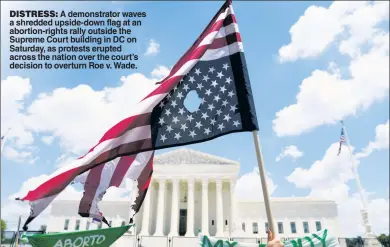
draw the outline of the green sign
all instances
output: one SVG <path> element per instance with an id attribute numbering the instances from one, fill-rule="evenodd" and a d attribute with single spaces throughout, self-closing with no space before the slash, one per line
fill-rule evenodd
<path id="1" fill-rule="evenodd" d="M 34 247 L 108 247 L 111 245 L 127 231 L 132 225 L 127 226 L 115 227 L 104 229 L 93 230 L 62 233 L 50 234 L 39 234 L 31 236 L 27 236 L 29 243 Z"/>
<path id="2" fill-rule="evenodd" d="M 340 247 L 337 238 L 328 234 L 328 230 L 327 229 L 320 231 L 307 236 L 302 237 L 292 240 L 285 241 L 284 244 L 285 247 Z M 200 247 L 264 247 L 267 245 L 264 243 L 258 243 L 260 244 L 233 241 L 229 241 L 206 236 L 199 233 L 198 237 L 199 237 Z"/>

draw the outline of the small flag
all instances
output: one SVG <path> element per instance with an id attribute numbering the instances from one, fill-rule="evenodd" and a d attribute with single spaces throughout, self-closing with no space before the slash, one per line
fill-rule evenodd
<path id="1" fill-rule="evenodd" d="M 341 131 L 340 139 L 340 143 L 338 153 L 337 155 L 339 155 L 341 152 L 342 145 L 345 141 L 344 128 L 342 128 Z"/>

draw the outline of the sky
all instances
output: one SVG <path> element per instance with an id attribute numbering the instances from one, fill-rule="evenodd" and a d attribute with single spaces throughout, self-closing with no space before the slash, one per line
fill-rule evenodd
<path id="1" fill-rule="evenodd" d="M 243 43 L 259 124 L 259 135 L 271 197 L 309 197 L 334 200 L 338 204 L 339 222 L 343 236 L 356 236 L 364 233 L 360 218 L 360 200 L 352 168 L 355 163 L 368 201 L 369 218 L 376 234 L 389 232 L 389 2 L 272 2 L 238 1 L 233 4 Z M 14 198 L 32 189 L 58 168 L 82 155 L 97 142 L 107 129 L 125 117 L 129 111 L 150 89 L 154 83 L 168 74 L 169 70 L 192 44 L 218 10 L 222 2 L 42 2 L 26 3 L 13 1 L 1 3 L 1 53 L 1 135 L 11 128 L 1 158 L 1 217 L 7 221 L 10 228 L 15 227 L 19 214 L 25 219 L 29 212 L 28 203 L 15 202 Z M 25 8 L 87 11 L 100 10 L 125 11 L 146 11 L 148 16 L 135 31 L 138 42 L 125 48 L 140 55 L 137 70 L 9 70 L 8 65 L 8 32 L 9 10 Z M 241 162 L 236 190 L 239 200 L 261 200 L 262 196 L 252 133 L 239 133 L 224 136 L 208 142 L 192 145 L 186 147 Z M 341 154 L 337 156 L 341 127 L 340 120 L 344 120 L 351 147 L 352 157 L 344 144 Z M 130 187 L 124 184 L 122 188 L 110 190 L 103 200 L 127 199 L 123 196 Z M 70 186 L 60 195 L 59 199 L 78 197 L 83 193 Z M 36 227 L 45 222 L 50 212 L 50 206 L 34 223 Z M 157 154 L 172 150 L 159 150 Z"/>

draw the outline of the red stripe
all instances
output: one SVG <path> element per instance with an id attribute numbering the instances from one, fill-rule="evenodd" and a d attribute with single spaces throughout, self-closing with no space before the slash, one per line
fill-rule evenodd
<path id="1" fill-rule="evenodd" d="M 226 37 L 221 37 L 223 38 L 218 38 L 213 41 L 209 48 L 210 49 L 218 49 L 226 46 L 231 44 L 232 43 L 227 41 Z M 234 37 L 235 42 L 241 42 L 241 37 L 239 33 L 235 33 L 231 35 L 236 37 Z"/>
<path id="2" fill-rule="evenodd" d="M 142 188 L 142 190 L 145 190 L 149 188 L 152 176 L 151 178 L 151 175 L 145 184 Z"/>
<path id="3" fill-rule="evenodd" d="M 28 192 L 28 193 L 22 200 L 34 201 L 42 198 L 58 194 L 77 176 L 81 174 L 86 171 L 91 169 L 98 164 L 101 164 L 113 159 L 126 153 L 131 152 L 135 153 L 144 150 L 151 148 L 151 139 L 147 139 L 124 144 L 123 144 L 113 149 L 100 154 L 100 155 L 89 163 L 69 170 L 62 173 L 54 177 L 43 183 L 35 189 Z"/>
<path id="4" fill-rule="evenodd" d="M 34 201 L 39 199 L 60 193 L 63 189 L 65 187 L 73 180 L 76 175 L 78 175 L 81 168 L 77 167 L 79 168 L 74 168 L 58 175 L 45 182 L 38 187 L 34 190 L 28 192 L 28 193 L 22 200 Z"/>
<path id="5" fill-rule="evenodd" d="M 210 44 L 206 44 L 198 47 L 194 45 L 189 50 L 179 61 L 172 69 L 169 75 L 162 81 L 160 86 L 143 99 L 143 100 L 154 95 L 166 93 L 170 92 L 178 83 L 183 76 L 183 75 L 172 77 L 184 64 L 191 60 L 196 59 L 200 59 L 206 51 L 209 48 Z M 196 45 L 200 44 L 203 40 L 205 36 L 206 36 L 212 32 L 217 31 L 222 27 L 224 19 L 221 19 L 213 24 L 213 26 L 208 30 L 206 30 L 202 38 Z M 165 86 L 163 85 L 168 84 Z"/>
<path id="6" fill-rule="evenodd" d="M 186 61 L 188 61 L 187 56 L 191 54 L 194 49 L 196 49 L 206 36 L 211 32 L 215 30 L 216 25 L 220 26 L 221 22 L 225 21 L 223 19 L 216 22 L 217 18 L 226 10 L 228 6 L 224 5 L 223 5 L 201 34 L 191 47 L 187 51 L 179 60 L 174 66 L 171 70 L 170 74 L 161 82 L 162 84 L 165 79 L 170 77 L 175 74 Z M 220 27 L 216 29 L 218 30 Z"/>
<path id="7" fill-rule="evenodd" d="M 133 162 L 136 156 L 137 155 L 132 155 L 130 156 L 123 156 L 119 161 L 114 172 L 110 182 L 110 186 L 112 186 L 119 187 L 123 180 L 123 179 L 127 172 L 129 168 Z"/>
<path id="8" fill-rule="evenodd" d="M 201 47 L 206 46 L 207 48 L 207 45 L 198 46 L 203 41 L 206 36 L 215 31 L 220 31 L 218 30 L 222 27 L 224 19 L 221 19 L 216 22 L 203 33 L 202 34 L 198 39 L 198 41 L 192 46 L 190 48 L 179 60 L 171 70 L 171 71 L 168 77 L 166 78 L 168 78 L 173 75 L 189 60 L 191 60 L 190 57 L 193 57 L 193 51 L 198 48 Z"/>
<path id="9" fill-rule="evenodd" d="M 149 163 L 147 165 L 146 169 L 150 171 L 153 171 L 153 156 L 155 155 L 152 155 L 150 161 L 149 159 Z M 142 188 L 142 190 L 144 190 L 148 189 L 149 186 L 151 181 L 152 176 L 149 176 L 148 180 L 147 180 Z"/>
<path id="10" fill-rule="evenodd" d="M 109 129 L 94 147 L 93 147 L 84 155 L 79 158 L 80 159 L 84 157 L 89 153 L 93 151 L 99 144 L 107 140 L 116 138 L 122 135 L 129 130 L 134 129 L 132 128 L 148 125 L 150 124 L 150 121 L 151 113 L 143 113 L 145 114 L 141 114 L 129 117 L 121 121 Z"/>
<path id="11" fill-rule="evenodd" d="M 134 202 L 133 201 L 132 209 L 136 212 L 134 213 L 138 212 L 142 204 L 148 190 L 148 189 L 151 179 L 153 171 L 153 166 L 154 152 L 153 152 L 149 159 L 148 163 L 143 169 L 140 175 L 137 180 L 138 182 L 137 189 L 138 187 L 138 195 Z"/>
<path id="12" fill-rule="evenodd" d="M 143 100 L 154 95 L 162 94 L 170 92 L 179 82 L 184 76 L 185 75 L 177 75 L 179 76 L 174 76 L 167 79 L 163 81 L 161 85 L 148 95 Z M 189 55 L 188 60 L 186 60 L 183 64 L 186 62 L 196 59 L 200 59 L 204 54 L 211 44 L 207 45 L 204 45 L 197 48 Z"/>
<path id="13" fill-rule="evenodd" d="M 79 213 L 89 213 L 91 209 L 93 203 L 92 203 L 95 199 L 95 197 L 100 195 L 96 195 L 97 190 L 100 184 L 103 168 L 104 170 L 104 164 L 101 165 L 90 170 L 85 183 L 84 186 L 84 193 L 79 205 Z"/>
<path id="14" fill-rule="evenodd" d="M 235 22 L 237 25 L 237 21 L 236 18 L 234 14 L 231 14 L 231 16 L 234 24 Z"/>

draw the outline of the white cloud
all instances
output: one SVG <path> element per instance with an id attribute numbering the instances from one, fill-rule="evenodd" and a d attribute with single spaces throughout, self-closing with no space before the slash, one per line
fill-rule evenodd
<path id="1" fill-rule="evenodd" d="M 52 144 L 53 140 L 54 142 L 55 137 L 51 136 L 44 136 L 41 138 L 42 142 L 43 142 L 48 145 Z"/>
<path id="2" fill-rule="evenodd" d="M 322 53 L 326 47 L 337 41 L 340 41 L 339 52 L 349 55 L 350 59 L 348 70 L 349 78 L 344 78 L 333 60 L 330 65 L 329 71 L 315 69 L 310 76 L 303 80 L 296 98 L 296 103 L 287 106 L 276 113 L 276 117 L 273 121 L 273 129 L 279 136 L 298 135 L 321 125 L 334 123 L 348 116 L 354 115 L 360 110 L 365 110 L 373 104 L 388 97 L 389 85 L 389 32 L 378 27 L 381 22 L 388 19 L 388 2 L 334 2 L 328 9 L 314 6 L 308 8 L 305 13 L 292 28 L 291 32 L 292 38 L 292 43 L 280 49 L 281 59 L 285 61 L 293 61 L 299 58 L 314 57 Z M 341 38 L 336 40 L 336 36 Z"/>
<path id="3" fill-rule="evenodd" d="M 381 32 L 374 27 L 383 21 L 388 19 L 389 3 L 380 1 L 376 2 L 334 2 L 327 8 L 316 6 L 310 6 L 294 25 L 290 29 L 291 40 L 290 44 L 282 46 L 279 50 L 280 62 L 294 61 L 300 58 L 305 58 L 316 57 L 325 51 L 333 42 L 337 41 L 339 37 L 345 39 L 340 42 L 339 50 L 342 54 L 346 54 L 353 56 L 359 54 L 359 46 L 370 40 L 374 33 Z"/>
<path id="4" fill-rule="evenodd" d="M 10 131 L 8 133 L 8 142 L 14 142 L 18 147 L 22 147 L 26 145 L 32 144 L 34 139 L 31 133 L 25 130 L 23 114 L 22 113 L 25 108 L 24 101 L 30 94 L 32 90 L 30 79 L 17 76 L 10 76 L 5 79 L 1 81 L 1 133 L 4 134 L 10 127 Z"/>
<path id="5" fill-rule="evenodd" d="M 320 189 L 322 190 L 335 187 L 339 188 L 340 184 L 343 184 L 349 180 L 353 178 L 352 170 L 352 166 L 348 152 L 346 152 L 346 149 L 342 149 L 342 151 L 339 156 L 337 155 L 338 151 L 339 143 L 333 143 L 327 150 L 321 161 L 315 161 L 309 169 L 295 168 L 293 172 L 286 178 L 290 182 L 295 184 L 297 188 L 303 188 Z M 355 160 L 355 163 L 358 164 L 358 160 Z"/>
<path id="6" fill-rule="evenodd" d="M 262 185 L 261 184 L 258 167 L 255 167 L 252 172 L 247 173 L 243 175 L 237 180 L 235 189 L 236 195 L 237 200 L 242 201 L 263 201 Z M 270 197 L 275 190 L 276 190 L 277 186 L 272 180 L 269 174 L 266 177 L 267 185 Z M 257 193 L 253 193 L 254 190 Z"/>
<path id="7" fill-rule="evenodd" d="M 25 119 L 25 123 L 28 129 L 35 132 L 40 133 L 50 134 L 50 138 L 58 138 L 60 145 L 64 151 L 78 155 L 93 146 L 109 128 L 121 120 L 129 116 L 134 106 L 155 87 L 156 78 L 148 78 L 138 72 L 127 76 L 120 77 L 121 85 L 117 87 L 107 88 L 97 91 L 87 85 L 79 85 L 73 88 L 57 88 L 53 92 L 40 94 L 31 104 L 27 109 Z M 67 121 L 63 121 L 63 116 L 72 116 Z M 78 130 L 87 130 L 81 136 Z"/>
<path id="8" fill-rule="evenodd" d="M 147 56 L 152 56 L 157 55 L 160 51 L 160 44 L 155 41 L 156 40 L 151 39 L 149 42 L 148 48 L 147 49 L 144 55 Z"/>
<path id="9" fill-rule="evenodd" d="M 276 158 L 276 162 L 278 162 L 282 159 L 288 156 L 292 157 L 295 160 L 303 156 L 303 152 L 298 149 L 295 145 L 292 145 L 285 147 L 282 151 Z"/>
<path id="10" fill-rule="evenodd" d="M 355 59 L 350 62 L 349 69 L 351 76 L 349 79 L 343 79 L 339 71 L 333 68 L 332 72 L 317 70 L 313 71 L 311 76 L 303 80 L 300 86 L 300 90 L 296 98 L 296 103 L 285 107 L 276 113 L 276 117 L 273 121 L 273 129 L 278 136 L 293 135 L 298 135 L 321 125 L 328 124 L 333 124 L 349 115 L 355 115 L 358 110 L 364 110 L 374 103 L 388 97 L 389 85 L 388 83 L 389 79 L 388 66 L 389 68 L 388 43 L 388 39 L 386 43 L 380 43 L 380 46 L 371 48 L 370 52 Z M 387 52 L 382 51 L 387 49 Z"/>
<path id="11" fill-rule="evenodd" d="M 120 78 L 120 85 L 116 87 L 108 87 L 101 90 L 95 90 L 88 85 L 81 84 L 73 88 L 58 88 L 50 92 L 39 94 L 27 108 L 23 102 L 32 91 L 30 79 L 14 76 L 2 80 L 1 103 L 2 119 L 1 117 L 2 135 L 11 127 L 6 145 L 15 149 L 8 150 L 8 157 L 12 157 L 17 147 L 22 153 L 27 146 L 33 145 L 34 139 L 32 133 L 45 135 L 40 139 L 49 146 L 56 137 L 63 151 L 78 155 L 93 146 L 108 129 L 119 121 L 129 116 L 134 106 L 152 90 L 156 87 L 156 82 L 169 73 L 169 69 L 161 65 L 151 72 L 151 78 L 137 72 Z M 72 116 L 67 121 L 63 121 L 63 116 Z M 78 130 L 85 130 L 81 136 Z M 35 159 L 32 152 L 30 158 Z M 23 155 L 27 155 L 26 151 Z"/>
<path id="12" fill-rule="evenodd" d="M 167 76 L 169 75 L 170 71 L 170 69 L 164 66 L 158 66 L 157 68 L 153 69 L 153 72 L 152 70 L 151 75 L 155 78 L 159 79 L 163 79 Z"/>
<path id="13" fill-rule="evenodd" d="M 381 124 L 376 127 L 376 133 L 375 140 L 370 142 L 369 143 L 366 148 L 364 148 L 362 152 L 356 154 L 357 159 L 358 158 L 363 158 L 369 156 L 372 152 L 376 150 L 387 149 L 389 148 L 389 119 L 385 124 Z"/>
<path id="14" fill-rule="evenodd" d="M 39 157 L 34 157 L 32 152 L 26 151 L 19 151 L 11 147 L 6 147 L 4 151 L 4 156 L 9 160 L 11 160 L 18 163 L 29 164 L 34 164 L 38 158 Z"/>
<path id="15" fill-rule="evenodd" d="M 360 215 L 361 203 L 360 197 L 356 194 L 350 195 L 350 189 L 347 182 L 353 179 L 352 166 L 348 153 L 344 148 L 339 156 L 337 157 L 338 143 L 333 143 L 327 150 L 321 160 L 315 161 L 309 169 L 297 168 L 285 179 L 292 183 L 298 188 L 310 189 L 309 197 L 323 199 L 334 200 L 338 205 L 338 216 L 341 235 L 347 237 L 351 237 L 362 236 L 364 232 Z M 373 231 L 377 233 L 389 233 L 389 198 L 376 198 L 369 201 L 368 206 L 368 213 L 370 222 L 373 226 Z M 356 164 L 359 164 L 359 160 L 355 160 Z M 367 197 L 370 193 L 365 193 Z"/>

